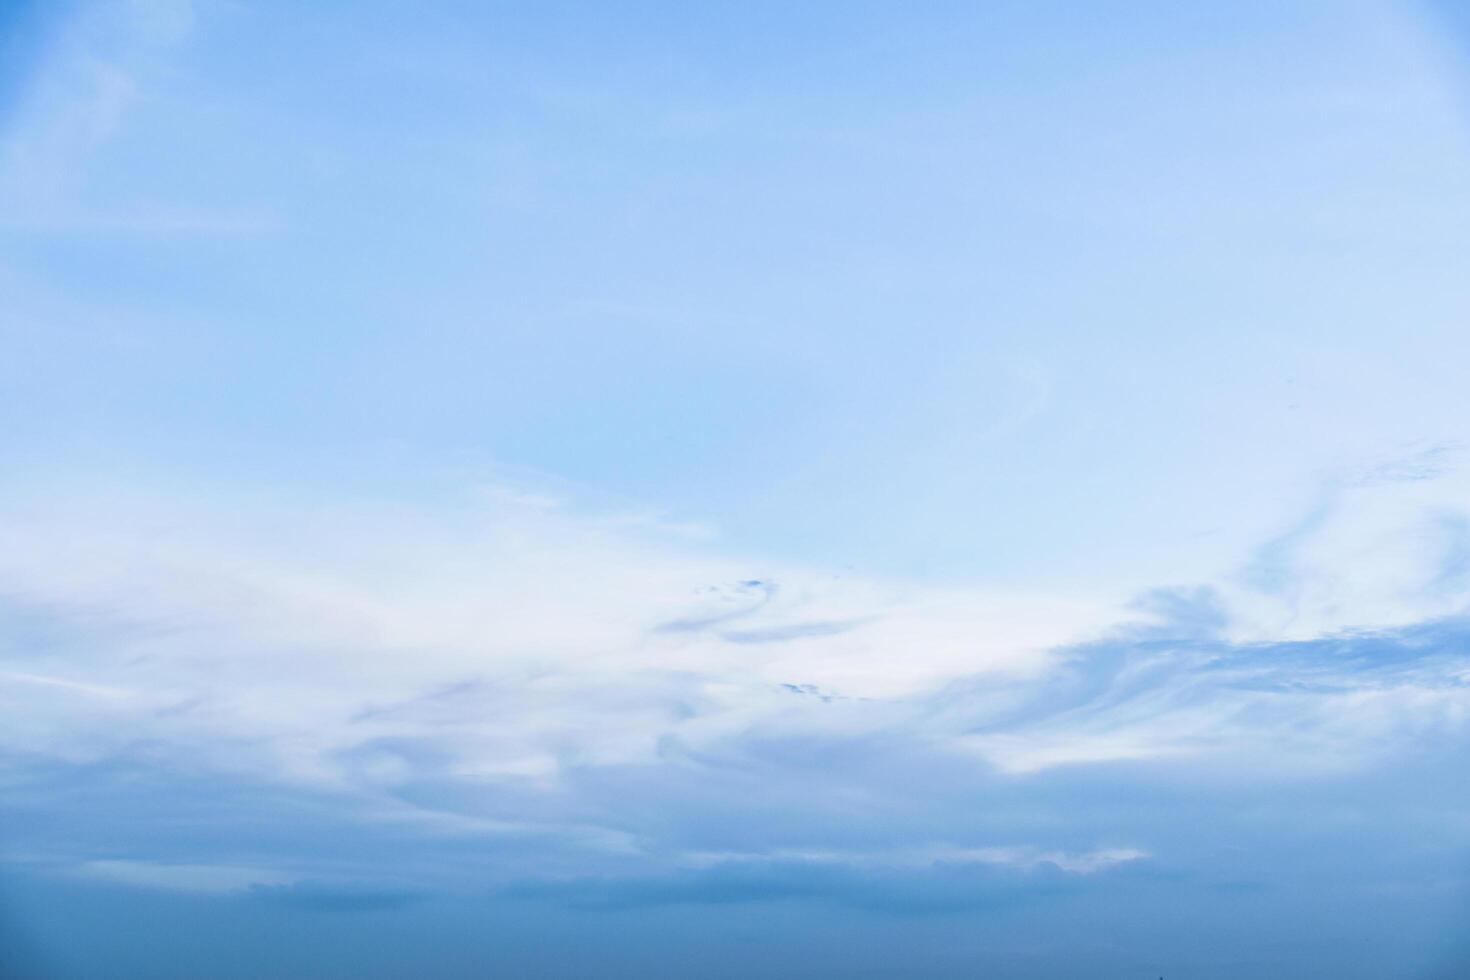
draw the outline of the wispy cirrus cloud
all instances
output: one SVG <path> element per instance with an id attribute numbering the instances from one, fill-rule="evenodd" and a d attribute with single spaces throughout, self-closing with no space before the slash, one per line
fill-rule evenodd
<path id="1" fill-rule="evenodd" d="M 0 80 L 10 88 L 11 109 L 0 132 L 0 229 L 9 234 L 107 237 L 117 235 L 249 235 L 278 229 L 280 215 L 235 201 L 203 201 L 116 193 L 115 171 L 137 169 L 127 155 L 108 157 L 136 106 L 156 97 L 171 69 L 167 58 L 188 38 L 196 23 L 195 6 L 190 0 L 128 0 L 120 4 L 69 6 L 38 16 L 36 65 L 19 77 Z"/>

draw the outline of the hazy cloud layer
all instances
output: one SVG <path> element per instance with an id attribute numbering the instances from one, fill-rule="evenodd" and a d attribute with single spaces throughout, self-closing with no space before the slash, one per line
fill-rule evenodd
<path id="1" fill-rule="evenodd" d="M 1223 826 L 1201 826 L 1179 797 L 1269 799 L 1309 827 L 1339 816 L 1315 809 L 1314 794 L 1377 792 L 1407 766 L 1435 768 L 1459 754 L 1470 719 L 1470 624 L 1457 615 L 1465 593 L 1442 586 L 1456 546 L 1452 476 L 1336 489 L 1330 506 L 1260 552 L 1283 573 L 1266 589 L 1246 573 L 1201 587 L 1160 589 L 1118 609 L 1074 599 L 909 584 L 721 561 L 653 524 L 631 525 L 503 491 L 477 493 L 452 511 L 414 511 L 368 502 L 321 512 L 305 500 L 204 508 L 150 494 L 12 503 L 5 514 L 3 740 L 13 811 L 12 860 L 131 886 L 211 894 L 284 888 L 491 891 L 596 904 L 820 897 L 874 904 L 888 899 L 936 908 L 1141 866 L 1231 881 L 1243 872 L 1210 848 L 1254 847 Z M 1425 831 L 1457 841 L 1459 797 L 1440 788 Z M 1330 556 L 1349 548 L 1396 573 L 1375 579 L 1337 575 Z M 392 846 L 326 856 L 317 838 L 343 829 Z M 165 811 L 187 832 L 162 841 L 146 830 Z M 1354 540 L 1364 509 L 1380 515 L 1382 530 Z M 426 856 L 448 848 L 461 856 L 446 864 Z M 1277 832 L 1287 817 L 1261 816 Z"/>

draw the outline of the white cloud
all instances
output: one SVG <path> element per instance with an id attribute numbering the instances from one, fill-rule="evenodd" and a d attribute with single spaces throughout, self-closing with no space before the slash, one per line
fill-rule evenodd
<path id="1" fill-rule="evenodd" d="M 205 895 L 220 895 L 244 892 L 257 887 L 283 886 L 297 882 L 297 875 L 272 869 L 246 866 L 203 864 L 174 864 L 135 860 L 109 859 L 84 862 L 74 868 L 74 872 L 83 876 L 128 886 Z"/>
<path id="2" fill-rule="evenodd" d="M 917 870 L 942 865 L 978 864 L 1013 868 L 1026 871 L 1049 865 L 1070 874 L 1094 874 L 1122 864 L 1148 859 L 1151 855 L 1142 849 L 1121 847 L 1069 852 L 1030 846 L 963 847 L 952 845 L 931 846 L 853 851 L 784 848 L 761 852 L 696 852 L 683 856 L 682 863 L 690 867 L 703 868 L 732 863 L 759 863 L 837 865 L 872 868 Z"/>
<path id="3" fill-rule="evenodd" d="M 1015 594 L 977 587 L 926 585 L 733 560 L 654 522 L 584 514 L 545 498 L 490 491 L 432 507 L 261 494 L 185 494 L 119 487 L 107 495 L 13 496 L 0 511 L 0 591 L 16 608 L 0 685 L 0 744 L 12 754 L 70 762 L 111 761 L 145 746 L 150 764 L 339 795 L 362 822 L 401 826 L 423 835 L 552 836 L 586 854 L 656 856 L 699 852 L 579 798 L 585 773 L 607 768 L 738 773 L 756 746 L 784 741 L 886 745 L 1009 780 L 1094 764 L 1192 764 L 1201 773 L 1263 778 L 1348 771 L 1384 760 L 1470 723 L 1468 671 L 1438 637 L 1334 631 L 1297 640 L 1293 629 L 1242 644 L 1232 631 L 1269 633 L 1269 617 L 1312 579 L 1319 534 L 1380 542 L 1379 527 L 1344 504 L 1272 555 L 1287 574 L 1274 592 L 1228 583 L 1137 611 L 1082 597 Z M 870 846 L 873 860 L 988 862 L 1085 872 L 1142 855 L 1131 849 L 1078 852 L 1047 847 L 923 849 L 888 841 Z M 895 777 L 850 758 L 824 780 L 884 800 Z M 1449 489 L 1430 499 L 1418 481 L 1388 512 L 1411 524 L 1427 506 L 1443 514 Z M 1458 598 L 1412 596 L 1409 610 L 1362 604 L 1394 629 L 1412 612 L 1449 609 Z M 1343 586 L 1350 597 L 1381 587 L 1366 579 Z M 427 782 L 444 789 L 438 798 L 404 792 Z M 1400 482 L 1360 492 L 1403 492 Z"/>
<path id="4" fill-rule="evenodd" d="M 759 725 L 790 729 L 873 724 L 860 707 L 868 701 L 906 705 L 960 676 L 1032 677 L 1044 670 L 1054 647 L 1093 635 L 1117 615 L 1104 604 L 975 590 L 929 589 L 794 568 L 771 570 L 691 551 L 683 539 L 496 493 L 453 513 L 426 514 L 392 506 L 234 503 L 205 508 L 177 499 L 50 500 L 6 514 L 0 589 L 25 601 L 63 610 L 99 609 L 144 627 L 98 636 L 60 656 L 21 650 L 24 672 L 52 683 L 133 692 L 103 713 L 78 700 L 36 709 L 65 723 L 31 726 L 29 750 L 69 752 L 148 735 L 183 752 L 213 754 L 216 762 L 311 782 L 389 784 L 407 772 L 391 755 L 343 763 L 341 753 L 374 740 L 432 737 L 453 746 L 452 770 L 467 778 L 554 780 L 561 766 L 652 759 L 664 735 L 705 743 Z M 256 758 L 237 755 L 248 742 Z"/>
<path id="5" fill-rule="evenodd" d="M 1222 590 L 1232 609 L 1231 635 L 1240 641 L 1301 639 L 1341 630 L 1398 626 L 1463 612 L 1470 598 L 1470 474 L 1460 465 L 1464 454 L 1457 445 L 1438 444 L 1327 478 L 1317 504 L 1274 540 L 1259 548 L 1253 561 Z"/>

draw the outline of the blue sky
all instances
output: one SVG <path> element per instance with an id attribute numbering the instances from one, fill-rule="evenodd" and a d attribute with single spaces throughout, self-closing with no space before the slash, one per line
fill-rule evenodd
<path id="1" fill-rule="evenodd" d="M 1470 385 L 1468 24 L 1451 3 L 1325 3 L 296 4 L 132 0 L 0 6 L 0 895 L 0 966 L 34 976 L 540 976 L 1451 977 L 1462 973 L 1470 865 L 1470 799 L 1461 787 L 1470 718 Z"/>

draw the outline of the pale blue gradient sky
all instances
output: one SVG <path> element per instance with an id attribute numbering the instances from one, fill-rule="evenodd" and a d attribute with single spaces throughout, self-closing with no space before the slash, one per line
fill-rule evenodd
<path id="1" fill-rule="evenodd" d="M 197 976 L 216 946 L 161 951 L 148 939 L 185 895 L 242 977 L 321 967 L 362 976 L 342 908 L 402 932 L 406 960 L 383 973 L 594 975 L 603 955 L 630 974 L 719 958 L 735 975 L 780 974 L 855 933 L 885 938 L 831 975 L 965 975 L 983 957 L 999 977 L 1237 974 L 1407 976 L 1446 955 L 1464 908 L 1468 805 L 1458 789 L 1470 703 L 1463 619 L 1470 593 L 1470 286 L 1470 124 L 1464 20 L 1452 7 L 1403 2 L 1179 3 L 312 3 L 136 0 L 0 6 L 0 760 L 12 804 L 0 847 L 12 898 L 0 920 L 64 977 L 120 955 L 141 975 Z M 473 936 L 474 902 L 521 937 L 502 947 Z M 541 933 L 573 937 L 565 954 L 537 953 Z M 1271 938 L 1226 955 L 1252 922 Z"/>

